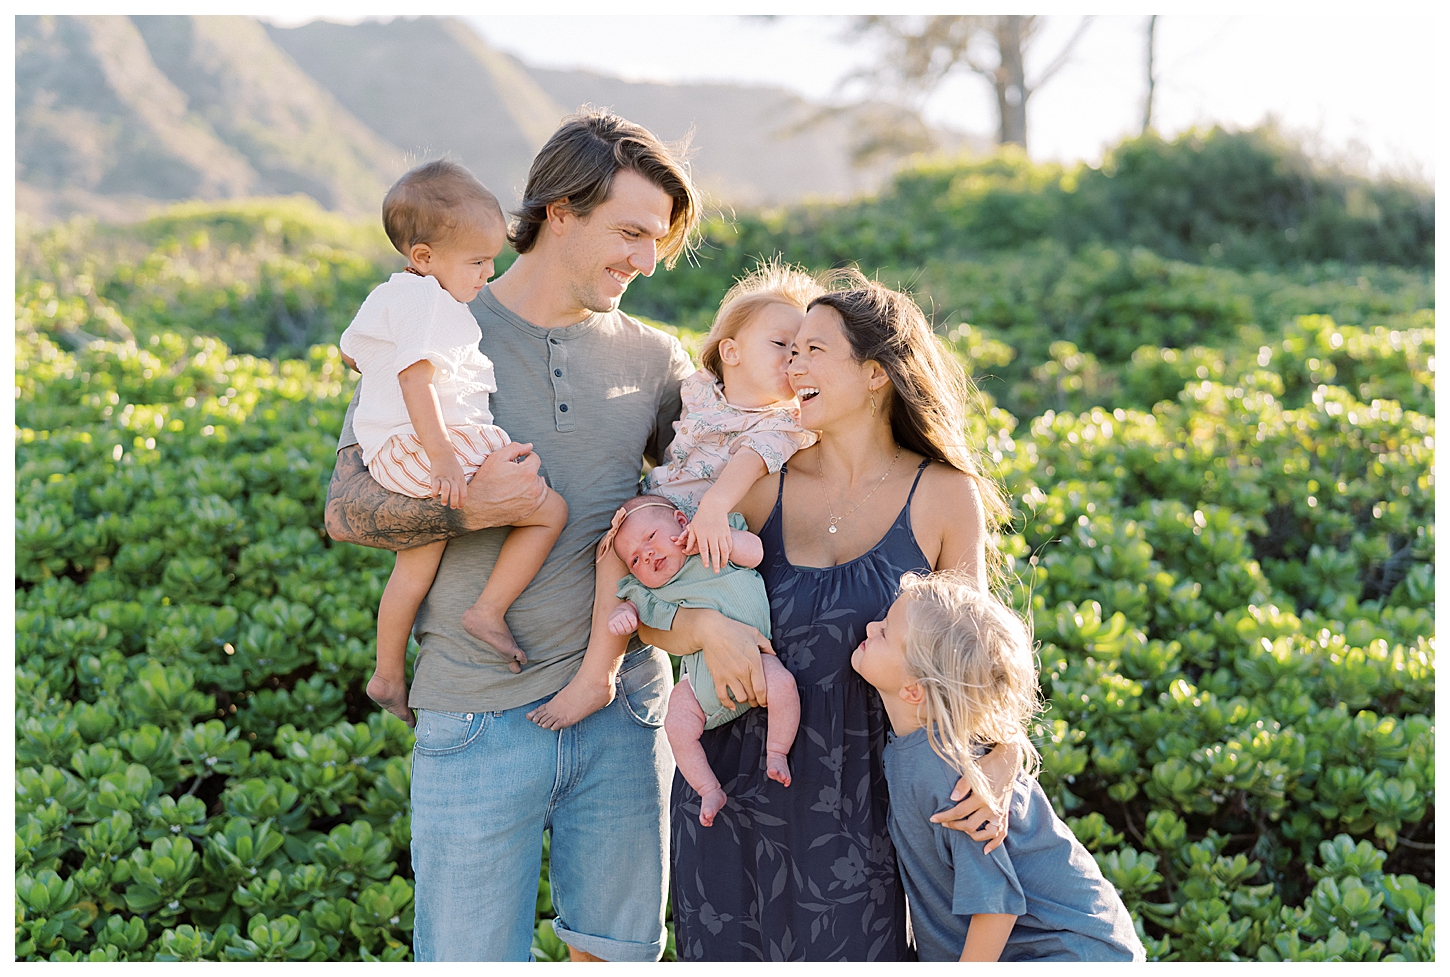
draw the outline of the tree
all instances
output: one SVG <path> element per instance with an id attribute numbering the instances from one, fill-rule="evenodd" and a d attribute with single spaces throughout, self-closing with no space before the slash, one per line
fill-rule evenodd
<path id="1" fill-rule="evenodd" d="M 871 15 L 857 18 L 855 29 L 858 34 L 884 39 L 886 48 L 880 62 L 862 73 L 862 77 L 895 86 L 905 94 L 928 95 L 952 73 L 964 69 L 987 79 L 994 87 L 999 121 L 998 144 L 1027 145 L 1026 112 L 1028 100 L 1069 61 L 1071 53 L 1090 23 L 1091 17 L 1084 17 L 1067 43 L 1034 80 L 1026 79 L 1026 55 L 1044 23 L 1043 17 L 1019 15 L 941 15 L 917 17 Z"/>
<path id="2" fill-rule="evenodd" d="M 1146 66 L 1147 84 L 1142 129 L 1142 133 L 1146 134 L 1152 126 L 1153 100 L 1156 81 L 1154 58 L 1155 48 L 1155 34 L 1157 15 L 1151 15 L 1148 20 L 1146 34 Z"/>

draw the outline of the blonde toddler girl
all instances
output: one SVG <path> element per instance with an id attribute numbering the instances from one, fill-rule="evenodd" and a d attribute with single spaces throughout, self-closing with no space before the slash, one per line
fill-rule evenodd
<path id="1" fill-rule="evenodd" d="M 810 301 L 825 291 L 814 276 L 778 261 L 770 261 L 740 281 L 725 295 L 701 353 L 703 368 L 681 383 L 682 413 L 666 458 L 646 475 L 641 491 L 667 500 L 690 520 L 677 536 L 685 553 L 698 553 L 705 566 L 718 574 L 730 561 L 733 545 L 729 517 L 752 484 L 768 473 L 776 473 L 795 452 L 816 442 L 816 435 L 800 427 L 798 406 L 786 374 L 790 347 Z M 528 716 L 548 729 L 569 726 L 612 701 L 615 670 L 624 647 L 598 633 L 602 615 L 595 614 L 596 626 L 578 674 L 552 699 Z M 629 571 L 612 548 L 604 547 L 596 570 L 600 583 L 596 595 L 612 593 Z M 611 631 L 617 638 L 638 626 L 624 614 Z M 703 676 L 689 676 L 698 684 Z"/>

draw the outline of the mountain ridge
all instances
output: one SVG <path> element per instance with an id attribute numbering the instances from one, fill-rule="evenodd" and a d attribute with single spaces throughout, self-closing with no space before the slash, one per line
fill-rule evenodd
<path id="1" fill-rule="evenodd" d="M 291 27 L 231 16 L 17 16 L 16 20 L 16 212 L 43 223 L 85 213 L 108 220 L 133 220 L 172 201 L 302 193 L 349 217 L 376 214 L 384 190 L 407 166 L 448 152 L 468 166 L 510 207 L 520 198 L 531 158 L 563 117 L 585 103 L 612 109 L 671 141 L 693 134 L 693 174 L 714 207 L 759 206 L 855 195 L 875 189 L 893 170 L 900 157 L 855 166 L 853 119 L 819 115 L 821 107 L 783 88 L 712 83 L 671 84 L 625 80 L 589 71 L 535 68 L 492 46 L 464 21 L 449 17 L 403 17 L 345 25 L 319 20 Z M 945 144 L 961 146 L 966 137 L 942 132 Z"/>

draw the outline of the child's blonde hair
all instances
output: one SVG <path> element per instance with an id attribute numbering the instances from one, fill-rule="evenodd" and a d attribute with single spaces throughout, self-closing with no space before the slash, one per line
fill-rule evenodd
<path id="1" fill-rule="evenodd" d="M 812 300 L 828 291 L 821 279 L 796 266 L 783 262 L 778 256 L 760 263 L 756 269 L 740 280 L 727 292 L 706 339 L 701 355 L 701 365 L 718 378 L 723 379 L 723 365 L 719 352 L 720 342 L 734 338 L 760 309 L 771 304 L 789 305 L 804 313 Z"/>
<path id="2" fill-rule="evenodd" d="M 923 690 L 920 716 L 933 750 L 959 772 L 999 817 L 1003 812 L 1003 799 L 995 794 L 977 763 L 983 747 L 998 743 L 1018 745 L 1028 771 L 1035 775 L 1041 760 L 1026 731 L 1039 709 L 1039 686 L 1028 625 L 1000 599 L 979 589 L 974 577 L 959 571 L 945 571 L 928 575 L 908 573 L 901 580 L 900 600 L 905 601 L 905 668 Z"/>

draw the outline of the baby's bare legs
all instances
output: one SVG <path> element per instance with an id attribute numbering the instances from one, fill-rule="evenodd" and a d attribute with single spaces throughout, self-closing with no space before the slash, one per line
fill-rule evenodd
<path id="1" fill-rule="evenodd" d="M 682 676 L 671 693 L 664 725 L 677 767 L 686 780 L 701 796 L 700 824 L 707 827 L 711 826 L 716 815 L 725 805 L 727 797 L 711 767 L 699 740 L 704 730 L 706 718 L 687 677 Z"/>
<path id="2" fill-rule="evenodd" d="M 377 620 L 376 669 L 366 687 L 367 696 L 411 726 L 415 723 L 412 711 L 407 704 L 407 686 L 405 672 L 406 645 L 417 611 L 430 587 L 447 542 L 439 542 L 397 552 L 393 570 L 380 601 Z"/>
<path id="3" fill-rule="evenodd" d="M 517 673 L 526 662 L 525 653 L 517 644 L 504 619 L 504 614 L 537 574 L 567 522 L 568 507 L 561 495 L 547 488 L 544 498 L 534 512 L 524 520 L 516 523 L 502 546 L 497 562 L 478 600 L 464 612 L 462 622 L 466 631 L 509 662 L 510 670 Z"/>
<path id="4" fill-rule="evenodd" d="M 611 546 L 596 566 L 596 585 L 589 641 L 579 670 L 570 682 L 550 700 L 527 714 L 526 718 L 545 728 L 558 729 L 572 725 L 611 703 L 615 695 L 614 684 L 617 669 L 628 644 L 629 634 L 617 635 L 610 631 L 609 618 L 620 602 L 616 596 L 618 583 L 629 571 Z"/>
<path id="5" fill-rule="evenodd" d="M 761 656 L 768 698 L 766 756 L 767 777 L 788 787 L 792 781 L 786 757 L 797 735 L 800 716 L 800 704 L 798 691 L 794 678 L 775 655 L 766 654 Z"/>

